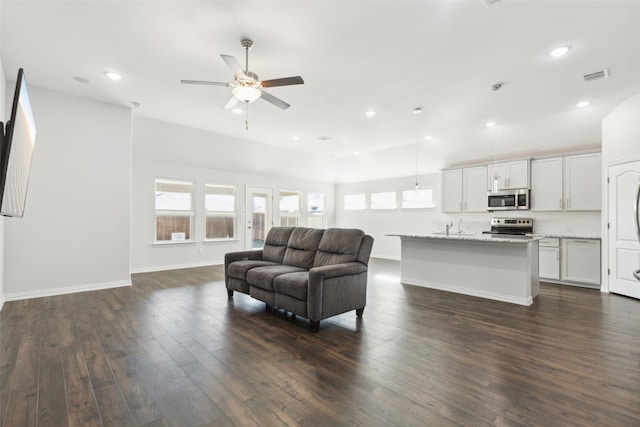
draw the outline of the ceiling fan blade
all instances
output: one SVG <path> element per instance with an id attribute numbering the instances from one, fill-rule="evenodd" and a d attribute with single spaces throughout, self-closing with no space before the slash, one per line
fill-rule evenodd
<path id="1" fill-rule="evenodd" d="M 234 76 L 245 76 L 245 73 L 240 64 L 235 57 L 229 55 L 221 54 L 222 59 L 224 60 L 227 65 L 231 70 L 233 72 Z"/>
<path id="2" fill-rule="evenodd" d="M 290 107 L 290 104 L 289 104 L 278 98 L 264 91 L 261 91 L 261 98 L 270 103 L 282 109 L 286 109 Z"/>
<path id="3" fill-rule="evenodd" d="M 266 80 L 261 82 L 262 87 L 268 88 L 271 87 L 291 85 L 304 84 L 304 80 L 299 75 L 294 77 L 280 78 L 276 79 Z"/>
<path id="4" fill-rule="evenodd" d="M 207 81 L 189 80 L 181 80 L 182 85 L 183 84 L 189 84 L 204 85 L 208 85 L 221 86 L 230 87 L 230 83 L 216 82 Z"/>
<path id="5" fill-rule="evenodd" d="M 235 107 L 238 102 L 238 99 L 234 96 L 232 96 L 230 100 L 225 104 L 224 109 L 231 109 Z"/>

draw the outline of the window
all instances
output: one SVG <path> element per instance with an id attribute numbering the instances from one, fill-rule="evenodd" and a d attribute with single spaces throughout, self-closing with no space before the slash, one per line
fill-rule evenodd
<path id="1" fill-rule="evenodd" d="M 397 209 L 396 192 L 380 192 L 378 193 L 371 193 L 371 209 Z"/>
<path id="2" fill-rule="evenodd" d="M 344 196 L 344 210 L 362 210 L 366 209 L 366 199 L 365 194 L 348 194 Z"/>
<path id="3" fill-rule="evenodd" d="M 236 239 L 236 222 L 237 217 L 236 204 L 236 187 L 210 184 L 205 184 L 205 208 L 206 224 L 205 239 Z"/>
<path id="4" fill-rule="evenodd" d="M 188 241 L 192 240 L 192 218 L 194 217 L 193 204 L 193 182 L 187 181 L 179 181 L 163 179 L 155 179 L 155 186 L 156 239 L 157 242 L 176 241 Z"/>
<path id="5" fill-rule="evenodd" d="M 307 226 L 314 228 L 325 228 L 324 217 L 325 219 L 324 210 L 325 212 L 324 203 L 324 193 L 309 193 L 307 196 Z"/>
<path id="6" fill-rule="evenodd" d="M 280 226 L 299 226 L 301 221 L 301 209 L 300 207 L 301 193 L 297 191 L 281 191 L 279 199 L 280 221 Z"/>
<path id="7" fill-rule="evenodd" d="M 407 190 L 402 192 L 402 208 L 406 209 L 429 208 L 434 208 L 433 197 L 433 191 L 430 187 L 429 189 Z"/>

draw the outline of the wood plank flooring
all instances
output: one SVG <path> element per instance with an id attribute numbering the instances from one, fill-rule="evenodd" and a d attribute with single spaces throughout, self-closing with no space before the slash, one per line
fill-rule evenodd
<path id="1" fill-rule="evenodd" d="M 298 318 L 292 321 L 283 311 L 267 312 L 264 304 L 238 292 L 228 301 L 221 266 L 132 275 L 132 287 L 4 303 L 0 318 L 0 426 L 297 426 L 640 426 L 640 301 L 589 289 L 543 284 L 533 306 L 525 307 L 399 284 L 399 262 L 372 259 L 369 278 L 368 303 L 361 320 L 352 312 L 322 321 L 318 334 L 308 332 L 308 321 Z"/>

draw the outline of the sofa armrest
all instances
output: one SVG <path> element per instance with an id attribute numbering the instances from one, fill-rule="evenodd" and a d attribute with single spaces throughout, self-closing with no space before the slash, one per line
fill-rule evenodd
<path id="1" fill-rule="evenodd" d="M 318 321 L 325 318 L 354 309 L 359 309 L 364 307 L 366 303 L 367 266 L 359 262 L 344 263 L 312 268 L 309 272 L 309 277 L 307 297 L 307 306 L 308 318 L 312 321 Z"/>
<path id="2" fill-rule="evenodd" d="M 245 251 L 226 253 L 225 256 L 225 266 L 227 266 L 231 263 L 236 261 L 245 260 L 262 260 L 262 256 L 263 252 L 262 250 L 255 250 L 253 251 Z"/>
<path id="3" fill-rule="evenodd" d="M 367 271 L 367 266 L 359 262 L 348 262 L 350 263 L 345 263 L 315 267 L 309 270 L 309 279 L 310 287 L 312 281 L 317 283 L 326 279 L 350 275 L 359 274 Z"/>

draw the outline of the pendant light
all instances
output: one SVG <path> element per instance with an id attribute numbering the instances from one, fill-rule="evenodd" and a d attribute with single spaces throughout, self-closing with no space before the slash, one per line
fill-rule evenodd
<path id="1" fill-rule="evenodd" d="M 492 187 L 491 189 L 493 193 L 497 193 L 499 188 L 499 177 L 497 174 L 497 150 L 498 132 L 497 109 L 497 97 L 494 101 L 494 109 L 493 120 L 485 125 L 493 127 L 494 133 L 493 141 L 494 145 L 494 164 L 492 180 Z M 497 83 L 492 86 L 492 91 L 495 92 L 499 91 L 502 87 L 503 83 Z"/>
<path id="2" fill-rule="evenodd" d="M 418 142 L 418 116 L 422 111 L 422 107 L 417 107 L 413 109 L 413 113 L 416 117 L 415 122 L 415 174 L 415 187 L 416 193 L 419 189 L 418 174 L 418 147 L 419 149 Z"/>

